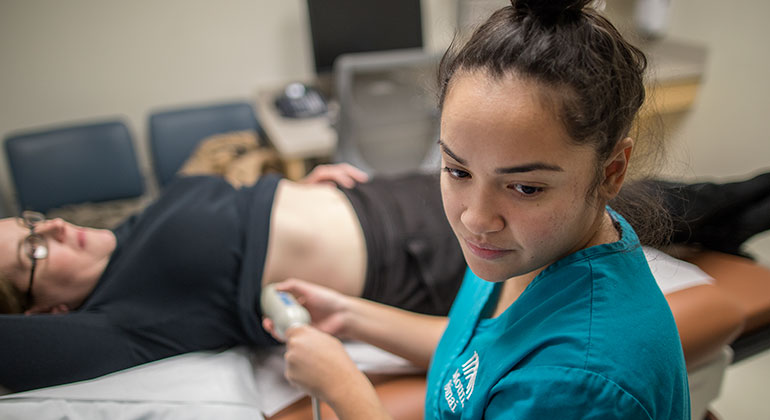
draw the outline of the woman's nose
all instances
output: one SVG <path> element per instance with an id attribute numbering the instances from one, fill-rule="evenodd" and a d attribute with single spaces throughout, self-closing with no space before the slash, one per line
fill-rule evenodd
<path id="1" fill-rule="evenodd" d="M 460 219 L 464 226 L 473 234 L 480 235 L 497 232 L 503 229 L 505 225 L 505 221 L 497 210 L 497 206 L 493 202 L 493 200 L 485 198 L 482 194 L 477 194 L 470 200 L 466 202 L 466 206 L 461 215 Z"/>
<path id="2" fill-rule="evenodd" d="M 65 237 L 66 223 L 63 219 L 58 218 L 54 219 L 46 220 L 35 228 L 35 232 L 42 235 L 52 238 L 55 240 L 60 242 L 64 240 Z"/>

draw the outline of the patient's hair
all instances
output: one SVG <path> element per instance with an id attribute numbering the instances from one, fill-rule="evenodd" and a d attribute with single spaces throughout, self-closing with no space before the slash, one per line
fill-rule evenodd
<path id="1" fill-rule="evenodd" d="M 0 272 L 0 314 L 10 314 L 23 312 L 25 305 L 25 295 L 14 286 L 4 273 Z"/>
<path id="2" fill-rule="evenodd" d="M 626 41 L 615 27 L 591 6 L 592 0 L 511 0 L 511 5 L 494 12 L 488 20 L 476 29 L 468 41 L 459 46 L 455 39 L 439 65 L 439 108 L 442 108 L 454 74 L 466 72 L 479 72 L 497 79 L 510 75 L 534 81 L 544 88 L 543 94 L 556 98 L 556 114 L 575 143 L 592 145 L 596 151 L 597 165 L 594 184 L 589 193 L 593 193 L 603 177 L 603 162 L 609 157 L 617 143 L 629 135 L 636 116 L 645 99 L 644 72 L 648 63 L 644 53 Z M 666 212 L 655 194 L 645 194 L 643 189 L 635 189 L 629 203 L 623 192 L 612 203 L 613 207 L 627 218 L 637 231 L 643 243 L 652 244 L 664 243 L 667 238 Z M 662 155 L 661 144 L 644 149 Z"/>

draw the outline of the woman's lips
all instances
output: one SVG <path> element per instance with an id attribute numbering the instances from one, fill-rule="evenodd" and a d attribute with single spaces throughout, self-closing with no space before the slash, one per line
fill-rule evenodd
<path id="1" fill-rule="evenodd" d="M 78 244 L 81 249 L 86 247 L 85 246 L 86 242 L 85 233 L 83 230 L 78 230 L 77 233 L 77 238 Z"/>
<path id="2" fill-rule="evenodd" d="M 468 240 L 465 240 L 467 246 L 470 251 L 475 255 L 483 259 L 491 260 L 499 258 L 511 252 L 511 250 L 504 249 L 484 244 L 479 244 L 472 242 Z"/>

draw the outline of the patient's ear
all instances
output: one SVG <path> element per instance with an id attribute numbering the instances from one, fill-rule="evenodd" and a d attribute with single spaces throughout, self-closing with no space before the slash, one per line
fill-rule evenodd
<path id="1" fill-rule="evenodd" d="M 47 306 L 41 306 L 33 305 L 29 310 L 25 311 L 25 315 L 42 314 L 65 314 L 70 312 L 70 308 L 65 304 L 59 304 L 51 307 Z"/>

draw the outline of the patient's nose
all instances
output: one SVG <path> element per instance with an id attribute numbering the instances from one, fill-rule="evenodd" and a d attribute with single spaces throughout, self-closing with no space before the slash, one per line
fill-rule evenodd
<path id="1" fill-rule="evenodd" d="M 49 237 L 55 240 L 60 242 L 64 240 L 66 232 L 67 224 L 64 220 L 60 218 L 55 219 L 47 220 L 42 223 L 35 228 L 35 232 L 41 235 Z"/>

